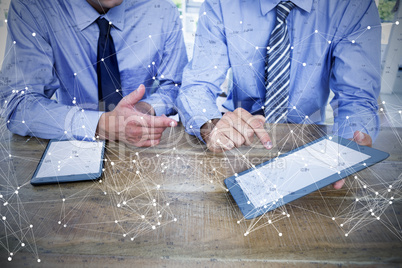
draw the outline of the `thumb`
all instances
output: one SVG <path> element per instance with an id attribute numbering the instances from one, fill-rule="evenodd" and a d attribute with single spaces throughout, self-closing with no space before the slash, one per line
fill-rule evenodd
<path id="1" fill-rule="evenodd" d="M 138 88 L 128 95 L 121 100 L 125 106 L 126 105 L 132 106 L 142 99 L 143 95 L 144 96 L 145 91 L 145 87 L 142 83 Z"/>
<path id="2" fill-rule="evenodd" d="M 364 133 L 360 131 L 355 131 L 353 137 L 353 139 L 357 144 L 371 147 L 372 145 L 372 141 L 371 137 L 367 134 Z"/>

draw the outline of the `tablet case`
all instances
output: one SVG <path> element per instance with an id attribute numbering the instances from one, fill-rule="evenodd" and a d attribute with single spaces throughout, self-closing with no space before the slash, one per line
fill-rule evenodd
<path id="1" fill-rule="evenodd" d="M 249 200 L 237 182 L 235 176 L 231 176 L 224 181 L 227 187 L 240 209 L 246 220 L 247 219 L 252 219 L 262 215 L 274 209 L 297 199 L 335 182 L 375 164 L 389 157 L 388 153 L 366 146 L 361 146 L 354 142 L 340 137 L 332 136 L 325 136 L 279 156 L 261 164 L 251 169 L 242 172 L 238 174 L 238 177 L 259 168 L 272 162 L 277 158 L 281 158 L 298 151 L 306 147 L 325 139 L 329 139 L 340 144 L 363 153 L 371 157 L 363 161 L 365 165 L 361 162 L 358 163 L 340 172 L 340 174 L 337 173 L 299 190 L 291 193 L 278 200 L 278 202 L 272 202 L 260 207 L 255 207 Z"/>

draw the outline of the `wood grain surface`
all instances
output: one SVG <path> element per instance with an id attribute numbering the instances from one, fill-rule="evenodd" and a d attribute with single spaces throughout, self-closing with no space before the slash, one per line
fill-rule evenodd
<path id="1" fill-rule="evenodd" d="M 8 219 L 0 224 L 0 267 L 7 267 L 208 267 L 329 267 L 350 266 L 373 267 L 385 266 L 398 267 L 402 265 L 401 192 L 402 161 L 401 128 L 383 128 L 373 147 L 391 153 L 388 159 L 356 174 L 347 178 L 346 186 L 339 190 L 334 190 L 331 185 L 254 220 L 245 222 L 236 204 L 222 182 L 227 177 L 251 167 L 322 136 L 329 131 L 325 126 L 302 125 L 279 125 L 274 128 L 267 126 L 276 146 L 270 151 L 266 150 L 255 141 L 255 146 L 236 149 L 226 153 L 212 154 L 195 138 L 186 134 L 182 126 L 166 130 L 161 144 L 152 148 L 136 148 L 117 143 L 108 142 L 105 165 L 105 173 L 100 181 L 94 181 L 34 187 L 28 183 L 47 144 L 46 140 L 11 135 L 3 128 L 0 141 L 1 174 L 0 179 L 0 214 Z M 369 214 L 368 208 L 375 207 L 382 212 L 379 220 Z M 392 184 L 394 188 L 389 193 L 386 188 Z M 391 196 L 395 198 L 392 205 L 388 205 Z M 13 253 L 12 262 L 6 259 Z M 243 235 L 248 230 L 252 230 L 248 236 Z"/>

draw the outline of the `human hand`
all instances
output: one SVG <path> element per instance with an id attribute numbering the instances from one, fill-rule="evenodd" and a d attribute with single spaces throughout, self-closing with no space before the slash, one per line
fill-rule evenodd
<path id="1" fill-rule="evenodd" d="M 220 152 L 244 145 L 252 145 L 254 134 L 257 136 L 266 149 L 272 149 L 272 143 L 270 138 L 264 127 L 265 118 L 260 115 L 254 116 L 242 108 L 238 108 L 232 112 L 226 112 L 221 119 L 215 119 L 208 123 L 204 124 L 201 128 L 201 135 L 207 145 L 208 149 L 214 152 Z"/>
<path id="2" fill-rule="evenodd" d="M 136 90 L 123 98 L 112 111 L 104 113 L 99 120 L 96 133 L 101 139 L 116 140 L 120 140 L 128 144 L 140 147 L 146 147 L 158 145 L 163 132 L 167 127 L 173 127 L 178 125 L 176 121 L 165 116 L 154 116 L 149 114 L 154 114 L 152 107 L 149 109 L 150 105 L 144 102 L 139 102 L 145 93 L 145 89 L 144 85 L 140 85 Z"/>
<path id="3" fill-rule="evenodd" d="M 370 135 L 367 134 L 359 131 L 355 131 L 352 139 L 351 140 L 356 142 L 357 144 L 371 147 L 372 145 L 372 140 L 370 136 Z M 345 179 L 341 179 L 343 180 L 338 181 L 333 184 L 334 189 L 341 189 L 345 182 Z"/>

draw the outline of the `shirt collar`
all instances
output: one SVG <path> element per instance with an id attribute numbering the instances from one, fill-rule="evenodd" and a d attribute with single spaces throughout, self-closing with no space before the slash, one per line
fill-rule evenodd
<path id="1" fill-rule="evenodd" d="M 83 0 L 73 0 L 71 5 L 73 10 L 77 26 L 80 31 L 84 30 L 87 27 L 93 23 L 97 18 L 101 16 L 108 20 L 112 22 L 116 29 L 122 30 L 124 28 L 125 8 L 125 0 L 120 5 L 115 7 L 111 9 L 104 15 L 100 15 L 87 1 Z"/>
<path id="2" fill-rule="evenodd" d="M 282 0 L 260 0 L 260 3 L 261 11 L 264 16 L 270 11 L 276 7 Z M 312 8 L 313 2 L 313 0 L 292 0 L 293 3 L 300 8 L 306 11 L 306 12 L 310 12 Z"/>

